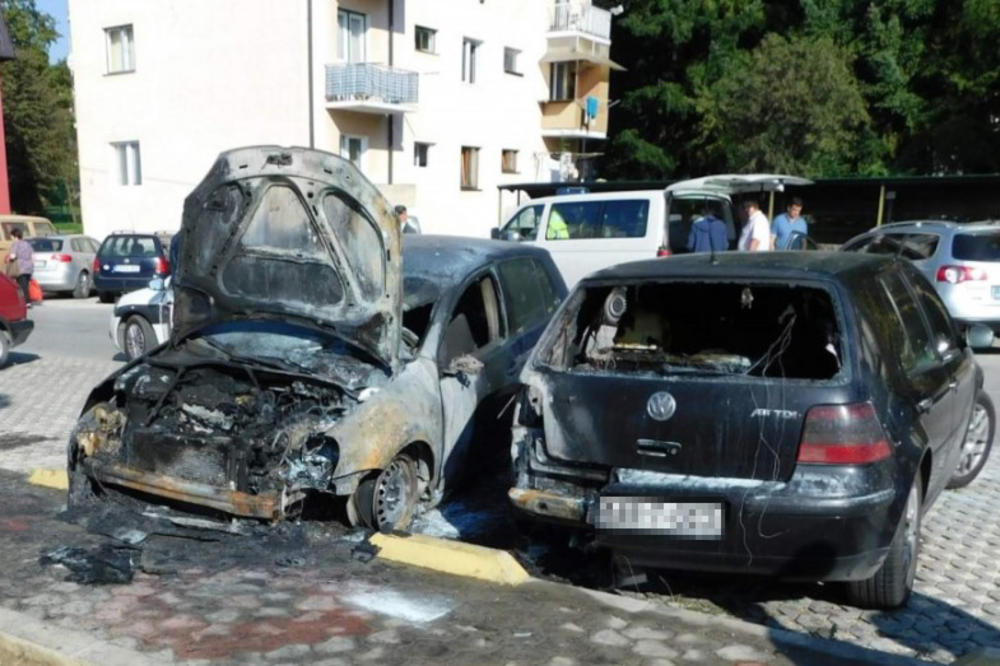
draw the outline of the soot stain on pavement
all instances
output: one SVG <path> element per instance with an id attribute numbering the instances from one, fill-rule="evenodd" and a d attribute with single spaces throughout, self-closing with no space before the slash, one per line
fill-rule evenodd
<path id="1" fill-rule="evenodd" d="M 15 449 L 33 445 L 41 442 L 48 441 L 46 437 L 21 433 L 8 433 L 4 434 L 0 434 L 0 451 L 9 451 Z"/>

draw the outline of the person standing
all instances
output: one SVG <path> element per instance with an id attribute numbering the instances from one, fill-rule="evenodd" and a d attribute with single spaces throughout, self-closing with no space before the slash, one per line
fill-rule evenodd
<path id="1" fill-rule="evenodd" d="M 803 209 L 803 199 L 793 196 L 787 208 L 787 212 L 779 215 L 774 219 L 772 240 L 774 249 L 781 250 L 789 249 L 788 244 L 793 233 L 808 234 L 808 225 L 805 219 L 801 214 Z"/>
<path id="2" fill-rule="evenodd" d="M 406 206 L 401 204 L 396 206 L 394 210 L 399 220 L 401 230 L 402 234 L 411 233 L 419 234 L 420 232 L 419 226 L 410 220 Z"/>
<path id="3" fill-rule="evenodd" d="M 687 243 L 687 249 L 692 252 L 720 252 L 728 249 L 727 229 L 725 223 L 715 215 L 712 204 L 706 202 L 702 212 L 702 216 L 692 224 Z"/>
<path id="4" fill-rule="evenodd" d="M 748 198 L 743 201 L 743 206 L 746 222 L 742 230 L 738 245 L 738 249 L 742 251 L 767 251 L 771 249 L 771 238 L 770 226 L 766 216 L 761 211 L 757 200 L 753 198 Z"/>
<path id="5" fill-rule="evenodd" d="M 27 305 L 31 308 L 30 283 L 34 267 L 33 254 L 33 248 L 29 243 L 23 240 L 23 230 L 16 228 L 11 231 L 11 235 L 15 238 L 6 261 L 9 263 L 16 262 L 19 273 L 16 279 L 23 293 Z"/>

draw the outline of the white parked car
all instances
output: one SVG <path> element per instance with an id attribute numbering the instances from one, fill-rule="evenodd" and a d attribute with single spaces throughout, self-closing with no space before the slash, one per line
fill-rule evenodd
<path id="1" fill-rule="evenodd" d="M 538 245 L 548 250 L 569 287 L 596 270 L 625 262 L 686 252 L 687 239 L 692 223 L 701 217 L 707 202 L 715 214 L 726 223 L 730 249 L 734 249 L 741 228 L 732 196 L 745 193 L 782 191 L 786 185 L 809 185 L 812 181 L 794 176 L 778 174 L 721 174 L 676 182 L 664 189 L 556 195 L 529 200 L 517 208 L 505 224 L 493 231 L 492 237 Z"/>
<path id="2" fill-rule="evenodd" d="M 145 354 L 167 340 L 170 334 L 171 318 L 173 302 L 173 291 L 169 277 L 166 281 L 155 279 L 151 281 L 149 287 L 126 293 L 116 302 L 110 321 L 109 334 L 116 347 L 124 353 L 130 361 Z"/>

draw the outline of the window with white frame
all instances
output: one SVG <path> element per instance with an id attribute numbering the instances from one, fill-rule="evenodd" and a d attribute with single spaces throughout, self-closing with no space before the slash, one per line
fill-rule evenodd
<path id="1" fill-rule="evenodd" d="M 421 26 L 415 26 L 415 47 L 417 51 L 428 53 L 436 53 L 436 30 Z"/>
<path id="2" fill-rule="evenodd" d="M 462 67 L 462 82 L 475 83 L 477 72 L 478 53 L 482 43 L 483 42 L 468 38 L 463 38 Z"/>
<path id="3" fill-rule="evenodd" d="M 111 144 L 114 154 L 114 162 L 117 184 L 125 186 L 142 185 L 142 176 L 139 141 L 127 141 L 125 142 L 115 142 Z"/>
<path id="4" fill-rule="evenodd" d="M 363 136 L 341 135 L 340 144 L 340 155 L 354 164 L 360 170 L 364 173 L 366 165 L 366 155 L 368 148 L 368 137 Z"/>
<path id="5" fill-rule="evenodd" d="M 575 99 L 577 70 L 577 63 L 573 61 L 569 62 L 561 62 L 551 63 L 550 70 L 550 101 L 566 101 Z"/>
<path id="6" fill-rule="evenodd" d="M 504 71 L 507 73 L 520 75 L 521 73 L 518 68 L 518 61 L 521 51 L 510 47 L 505 47 L 504 52 Z"/>
<path id="7" fill-rule="evenodd" d="M 507 173 L 517 173 L 517 159 L 518 151 L 511 149 L 502 149 L 502 172 Z"/>
<path id="8" fill-rule="evenodd" d="M 426 167 L 428 164 L 428 158 L 430 143 L 414 142 L 414 166 L 421 167 Z"/>
<path id="9" fill-rule="evenodd" d="M 338 14 L 339 42 L 339 57 L 341 61 L 349 63 L 363 63 L 366 59 L 366 35 L 368 22 L 367 15 L 349 10 L 339 9 Z"/>
<path id="10" fill-rule="evenodd" d="M 107 73 L 123 73 L 135 71 L 133 25 L 123 25 L 105 29 L 106 43 Z"/>
<path id="11" fill-rule="evenodd" d="M 478 189 L 478 169 L 479 147 L 473 147 L 463 146 L 461 149 L 461 189 Z"/>

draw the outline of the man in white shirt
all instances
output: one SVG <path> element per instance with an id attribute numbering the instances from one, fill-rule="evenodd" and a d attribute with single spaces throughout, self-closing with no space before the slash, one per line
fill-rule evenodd
<path id="1" fill-rule="evenodd" d="M 766 216 L 761 211 L 758 202 L 752 198 L 747 198 L 743 203 L 744 211 L 748 220 L 742 230 L 738 245 L 738 249 L 742 251 L 766 251 L 771 250 L 771 237 L 770 226 Z"/>

